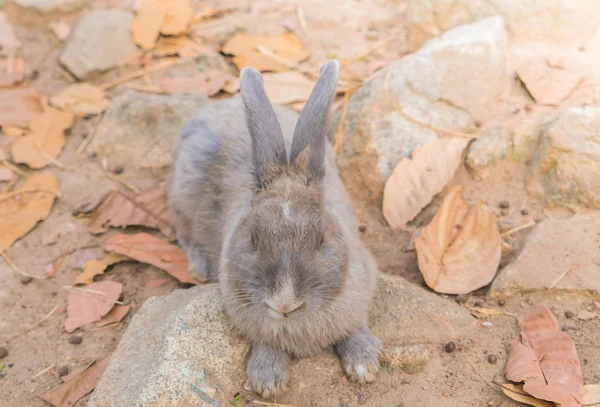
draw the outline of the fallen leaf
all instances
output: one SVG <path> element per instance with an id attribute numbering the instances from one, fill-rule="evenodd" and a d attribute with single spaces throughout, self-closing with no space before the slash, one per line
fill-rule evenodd
<path id="1" fill-rule="evenodd" d="M 69 233 L 74 230 L 74 225 L 70 223 L 64 224 L 57 227 L 55 231 L 45 236 L 42 241 L 42 245 L 46 246 L 55 244 L 58 240 Z"/>
<path id="2" fill-rule="evenodd" d="M 30 168 L 37 169 L 42 168 L 51 163 L 53 159 L 57 157 L 61 151 L 66 141 L 64 131 L 68 129 L 72 126 L 74 119 L 74 112 L 68 107 L 64 112 L 53 108 L 48 108 L 46 111 L 32 121 L 30 127 L 32 132 L 18 139 L 12 144 L 12 155 L 15 162 L 27 164 Z"/>
<path id="3" fill-rule="evenodd" d="M 53 33 L 54 33 L 58 40 L 63 41 L 69 37 L 71 30 L 70 26 L 64 21 L 60 20 L 59 21 L 53 22 L 49 24 L 50 27 Z"/>
<path id="4" fill-rule="evenodd" d="M 175 35 L 183 33 L 188 27 L 193 15 L 193 11 L 189 0 L 145 0 L 139 7 L 135 18 L 132 24 L 132 33 L 134 42 L 138 45 L 147 50 L 152 49 L 155 45 L 160 33 L 167 35 Z"/>
<path id="5" fill-rule="evenodd" d="M 10 125 L 22 127 L 29 127 L 31 122 L 43 112 L 44 106 L 44 97 L 33 88 L 10 88 L 8 89 L 0 89 L 0 126 Z"/>
<path id="6" fill-rule="evenodd" d="M 112 309 L 122 293 L 122 284 L 117 282 L 108 280 L 89 284 L 84 288 L 88 292 L 76 291 L 69 292 L 67 312 L 68 316 L 65 322 L 65 330 L 70 333 L 78 328 L 93 322 L 97 322 Z"/>
<path id="7" fill-rule="evenodd" d="M 107 107 L 109 103 L 104 91 L 96 86 L 86 83 L 75 83 L 68 86 L 57 94 L 50 98 L 50 102 L 53 106 L 63 110 L 68 106 L 72 108 L 74 113 L 78 116 L 95 115 L 102 113 Z"/>
<path id="8" fill-rule="evenodd" d="M 7 14 L 3 12 L 4 13 L 0 13 L 0 55 L 9 55 L 14 54 L 14 51 L 21 45 L 14 32 L 13 27 L 9 21 Z"/>
<path id="9" fill-rule="evenodd" d="M 421 236 L 415 240 L 415 250 L 417 254 L 419 268 L 428 286 L 437 292 L 451 294 L 463 294 L 471 292 L 490 283 L 497 271 L 501 253 L 500 235 L 495 220 L 488 207 L 480 201 L 469 210 L 461 198 L 462 186 L 455 186 L 450 190 L 430 224 L 423 228 Z"/>
<path id="10" fill-rule="evenodd" d="M 158 86 L 164 91 L 168 93 L 175 94 L 179 93 L 190 94 L 198 93 L 208 96 L 212 96 L 218 93 L 225 85 L 229 81 L 234 78 L 232 75 L 222 71 L 214 70 L 207 70 L 189 77 L 164 77 L 158 82 Z"/>
<path id="11" fill-rule="evenodd" d="M 8 58 L 10 59 L 0 61 L 0 87 L 12 86 L 21 82 L 25 79 L 25 61 L 20 58 Z"/>
<path id="12" fill-rule="evenodd" d="M 234 94 L 240 91 L 240 81 L 239 77 L 233 77 L 233 78 L 226 82 L 222 89 L 226 92 L 230 94 Z"/>
<path id="13" fill-rule="evenodd" d="M 106 250 L 118 252 L 141 262 L 148 263 L 162 269 L 183 283 L 199 284 L 200 282 L 193 277 L 188 268 L 188 264 L 186 255 L 184 251 L 178 247 L 162 240 L 145 233 L 140 233 L 133 235 L 129 235 L 119 234 L 112 237 L 105 242 L 103 246 Z"/>
<path id="14" fill-rule="evenodd" d="M 109 356 L 100 361 L 95 362 L 82 371 L 65 376 L 63 384 L 53 389 L 42 397 L 47 402 L 56 407 L 71 407 L 80 399 L 92 391 L 93 391 L 103 374 L 110 360 L 111 356 Z"/>
<path id="15" fill-rule="evenodd" d="M 77 275 L 73 284 L 75 285 L 80 284 L 92 284 L 95 276 L 103 274 L 108 267 L 117 263 L 124 262 L 122 261 L 132 260 L 126 256 L 116 253 L 109 253 L 104 259 L 100 260 L 90 260 L 86 262 L 81 273 Z"/>
<path id="16" fill-rule="evenodd" d="M 102 327 L 111 324 L 120 322 L 127 314 L 130 310 L 130 306 L 126 305 L 115 305 L 115 307 L 106 315 L 98 322 L 96 324 L 97 327 Z"/>
<path id="17" fill-rule="evenodd" d="M 600 405 L 600 384 L 593 385 L 584 385 L 582 404 L 584 406 L 595 406 Z"/>
<path id="18" fill-rule="evenodd" d="M 132 197 L 123 192 L 118 191 L 114 191 L 108 195 L 104 201 L 95 209 L 88 227 L 88 231 L 93 234 L 99 234 L 108 231 L 108 227 L 144 226 L 156 229 L 160 229 L 165 236 L 171 239 L 174 237 L 174 231 L 169 220 L 165 191 L 163 187 L 140 194 L 136 197 Z"/>
<path id="19" fill-rule="evenodd" d="M 169 279 L 152 279 L 145 283 L 145 287 L 148 288 L 157 288 L 162 286 L 170 281 Z"/>
<path id="20" fill-rule="evenodd" d="M 287 72 L 283 72 L 268 74 L 263 76 L 265 90 L 272 104 L 286 104 L 294 102 L 305 102 L 308 98 L 315 84 L 316 83 L 299 73 L 292 70 Z"/>
<path id="21" fill-rule="evenodd" d="M 72 267 L 79 269 L 83 269 L 86 262 L 91 260 L 95 260 L 96 256 L 94 252 L 90 250 L 81 250 L 74 253 L 71 258 L 71 263 Z"/>
<path id="22" fill-rule="evenodd" d="M 537 398 L 558 403 L 563 407 L 580 407 L 583 396 L 583 384 L 581 368 L 575 346 L 567 333 L 561 331 L 556 320 L 550 311 L 545 306 L 538 306 L 519 317 L 519 326 L 521 330 L 521 341 L 517 340 L 511 345 L 508 362 L 505 367 L 506 378 L 514 382 L 525 382 L 523 389 L 528 393 Z"/>
<path id="23" fill-rule="evenodd" d="M 590 320 L 595 318 L 596 316 L 596 314 L 592 312 L 586 310 L 582 310 L 577 314 L 577 318 L 581 320 Z"/>
<path id="24" fill-rule="evenodd" d="M 555 407 L 557 406 L 553 403 L 542 400 L 538 400 L 527 393 L 523 390 L 523 385 L 519 384 L 517 385 L 509 383 L 502 383 L 501 389 L 505 395 L 514 400 L 525 404 L 537 407 Z"/>
<path id="25" fill-rule="evenodd" d="M 191 39 L 184 35 L 173 37 L 161 37 L 158 41 L 153 51 L 154 56 L 159 57 L 173 56 L 178 55 L 183 58 L 194 58 L 200 55 L 202 52 L 207 51 L 207 47 Z"/>
<path id="26" fill-rule="evenodd" d="M 10 181 L 14 178 L 14 173 L 8 168 L 0 164 L 0 182 L 5 182 Z"/>
<path id="27" fill-rule="evenodd" d="M 248 66 L 263 72 L 269 71 L 274 72 L 289 71 L 289 66 L 279 61 L 278 59 L 284 60 L 290 64 L 298 64 L 309 58 L 310 54 L 304 48 L 302 43 L 297 37 L 290 33 L 285 33 L 275 36 L 270 37 L 266 36 L 253 36 L 243 33 L 234 36 L 228 40 L 222 48 L 222 52 L 230 55 L 234 55 L 233 61 L 240 70 Z M 273 58 L 262 53 L 257 50 L 258 47 L 263 47 L 273 54 L 277 56 L 277 59 Z"/>
<path id="28" fill-rule="evenodd" d="M 56 179 L 53 174 L 41 172 L 42 173 L 34 173 L 26 179 L 22 187 L 13 192 L 0 194 L 0 253 L 7 249 L 18 239 L 26 234 L 40 221 L 46 218 L 50 212 L 55 198 L 58 192 L 58 184 Z"/>
<path id="29" fill-rule="evenodd" d="M 5 135 L 12 138 L 18 138 L 26 134 L 28 130 L 20 127 L 9 125 L 4 125 L 3 127 L 2 125 L 2 130 Z"/>
<path id="30" fill-rule="evenodd" d="M 407 157 L 402 159 L 396 166 L 391 175 L 385 183 L 383 197 L 383 213 L 386 220 L 391 227 L 397 229 L 404 229 L 407 223 L 416 217 L 422 209 L 430 203 L 434 196 L 440 192 L 448 183 L 453 176 L 461 162 L 462 154 L 468 143 L 469 139 L 461 138 L 446 137 L 434 141 L 414 150 L 412 154 L 412 159 Z"/>

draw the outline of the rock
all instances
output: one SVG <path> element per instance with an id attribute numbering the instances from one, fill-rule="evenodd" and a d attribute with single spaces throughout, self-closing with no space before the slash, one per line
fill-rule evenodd
<path id="1" fill-rule="evenodd" d="M 54 13 L 69 13 L 78 10 L 91 1 L 89 0 L 14 0 L 14 3 L 21 7 L 43 15 Z"/>
<path id="2" fill-rule="evenodd" d="M 13 27 L 9 20 L 7 15 L 4 11 L 0 11 L 0 56 L 13 55 L 21 45 L 21 44 L 16 35 Z"/>
<path id="3" fill-rule="evenodd" d="M 81 19 L 67 41 L 65 48 L 58 61 L 80 80 L 85 80 L 124 63 L 132 57 L 136 50 L 136 46 L 132 43 L 130 28 L 134 17 L 131 13 L 115 9 L 95 10 Z"/>
<path id="4" fill-rule="evenodd" d="M 414 374 L 423 370 L 430 358 L 429 350 L 423 345 L 409 345 L 405 346 L 390 347 L 383 350 L 381 357 L 381 363 L 391 369 L 400 369 L 409 374 Z"/>
<path id="5" fill-rule="evenodd" d="M 144 94 L 129 90 L 113 99 L 97 129 L 96 136 L 90 144 L 89 150 L 100 155 L 108 156 L 112 165 L 132 164 L 140 168 L 159 168 L 167 166 L 171 163 L 175 142 L 181 128 L 187 120 L 194 116 L 198 109 L 207 103 L 208 99 L 201 95 L 158 95 Z M 141 149 L 136 146 L 148 146 Z"/>
<path id="6" fill-rule="evenodd" d="M 594 319 L 596 315 L 595 314 L 594 312 L 591 312 L 587 310 L 582 310 L 577 314 L 577 318 L 581 320 L 587 320 Z"/>
<path id="7" fill-rule="evenodd" d="M 600 253 L 598 249 L 598 234 L 600 230 L 600 211 L 587 214 L 579 214 L 567 219 L 548 219 L 541 222 L 531 231 L 519 256 L 511 263 L 499 272 L 492 285 L 491 294 L 523 292 L 546 290 L 559 278 L 561 279 L 553 288 L 557 290 L 563 290 L 600 293 Z"/>
<path id="8" fill-rule="evenodd" d="M 79 336 L 71 336 L 68 341 L 70 344 L 77 345 L 81 344 L 83 340 L 83 338 Z"/>
<path id="9" fill-rule="evenodd" d="M 488 177 L 493 166 L 499 161 L 505 158 L 509 153 L 511 146 L 511 135 L 509 129 L 499 123 L 491 126 L 476 140 L 470 145 L 465 163 L 475 176 L 480 179 L 484 179 Z"/>
<path id="10" fill-rule="evenodd" d="M 505 82 L 505 58 L 507 38 L 502 18 L 492 17 L 472 24 L 455 28 L 428 42 L 419 51 L 405 57 L 383 70 L 351 97 L 348 105 L 344 128 L 343 142 L 337 157 L 342 176 L 348 169 L 354 169 L 359 175 L 359 180 L 353 180 L 353 184 L 368 191 L 373 199 L 381 198 L 384 182 L 398 162 L 418 147 L 436 139 L 436 132 L 408 120 L 397 108 L 401 108 L 405 113 L 422 122 L 449 130 L 462 131 L 474 131 L 476 121 L 483 122 L 492 115 Z M 333 128 L 338 127 L 334 120 Z"/>
<path id="11" fill-rule="evenodd" d="M 459 25 L 468 23 L 493 15 L 499 15 L 504 18 L 508 29 L 517 39 L 530 42 L 540 41 L 576 45 L 584 45 L 590 37 L 594 35 L 596 28 L 600 22 L 600 13 L 596 13 L 597 4 L 592 0 L 534 0 L 525 2 L 517 0 L 432 0 L 428 1 L 410 0 L 408 13 L 411 46 L 415 49 L 428 39 L 439 35 L 445 31 Z"/>
<path id="12" fill-rule="evenodd" d="M 7 356 L 8 354 L 8 349 L 5 347 L 0 347 L 0 359 L 1 359 Z"/>
<path id="13" fill-rule="evenodd" d="M 556 204 L 565 206 L 572 205 L 578 205 L 589 208 L 600 209 L 600 131 L 600 107 L 583 106 L 565 109 L 554 120 L 547 124 L 541 136 L 540 145 L 531 165 L 532 175 L 528 181 L 528 190 L 534 195 L 541 199 L 545 199 L 548 205 Z"/>
<path id="14" fill-rule="evenodd" d="M 89 400 L 87 407 L 110 406 L 114 407 L 155 405 L 168 406 L 188 405 L 207 406 L 229 405 L 235 394 L 241 390 L 245 381 L 245 358 L 247 351 L 246 342 L 234 333 L 222 309 L 218 285 L 211 284 L 175 291 L 168 296 L 149 298 L 133 318 L 108 367 Z M 371 320 L 371 328 L 385 342 L 390 360 L 410 362 L 413 367 L 423 366 L 429 356 L 425 345 L 405 346 L 404 344 L 422 339 L 426 342 L 437 342 L 464 334 L 466 329 L 474 328 L 474 320 L 467 311 L 395 276 L 382 275 L 379 282 Z M 292 364 L 290 376 L 295 390 L 302 397 L 295 403 L 302 405 L 337 405 L 336 400 L 317 400 L 312 388 L 340 379 L 343 375 L 340 363 L 331 350 L 315 357 L 297 361 Z"/>

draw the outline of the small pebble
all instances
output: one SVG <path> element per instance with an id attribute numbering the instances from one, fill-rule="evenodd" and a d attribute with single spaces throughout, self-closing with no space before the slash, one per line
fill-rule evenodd
<path id="1" fill-rule="evenodd" d="M 487 354 L 488 352 L 488 350 L 484 350 L 483 353 L 483 354 Z"/>
<path id="2" fill-rule="evenodd" d="M 8 366 L 8 368 L 12 368 L 14 365 L 14 363 L 9 363 Z"/>
<path id="3" fill-rule="evenodd" d="M 483 321 L 485 322 L 482 322 L 482 326 L 487 327 L 491 327 L 493 325 L 492 322 L 487 321 Z"/>
<path id="4" fill-rule="evenodd" d="M 360 225 L 358 228 L 359 231 L 363 233 L 367 230 L 367 227 L 364 225 Z"/>
<path id="5" fill-rule="evenodd" d="M 532 109 L 531 105 L 529 104 L 525 104 L 524 109 L 528 112 L 530 112 Z"/>
<path id="6" fill-rule="evenodd" d="M 571 319 L 575 317 L 576 315 L 573 311 L 569 310 L 566 310 L 564 314 L 566 318 Z"/>
<path id="7" fill-rule="evenodd" d="M 20 279 L 21 284 L 26 285 L 30 283 L 33 279 L 32 277 L 26 276 L 21 276 Z"/>
<path id="8" fill-rule="evenodd" d="M 508 201 L 504 200 L 500 202 L 499 207 L 502 209 L 508 209 L 510 207 L 510 203 Z"/>
<path id="9" fill-rule="evenodd" d="M 494 355 L 489 355 L 487 358 L 488 362 L 491 364 L 496 364 L 498 360 L 496 356 Z"/>
<path id="10" fill-rule="evenodd" d="M 124 167 L 122 166 L 116 166 L 112 171 L 114 174 L 119 175 L 123 173 L 124 171 Z"/>
<path id="11" fill-rule="evenodd" d="M 450 395 L 448 392 L 443 392 L 442 395 L 447 398 L 451 396 Z"/>
<path id="12" fill-rule="evenodd" d="M 87 157 L 87 159 L 91 161 L 95 159 L 96 159 L 97 155 L 96 153 L 90 153 Z"/>
<path id="13" fill-rule="evenodd" d="M 506 300 L 503 298 L 499 298 L 497 301 L 498 305 L 502 307 L 506 304 Z"/>
<path id="14" fill-rule="evenodd" d="M 448 353 L 452 353 L 456 348 L 456 346 L 455 342 L 451 342 L 453 341 L 449 342 L 444 346 L 444 350 Z"/>
<path id="15" fill-rule="evenodd" d="M 455 297 L 455 301 L 460 304 L 464 304 L 467 300 L 468 298 L 467 296 L 463 294 L 460 294 Z"/>
<path id="16" fill-rule="evenodd" d="M 0 359 L 1 359 L 7 356 L 8 354 L 8 349 L 4 347 L 0 347 Z"/>
<path id="17" fill-rule="evenodd" d="M 481 301 L 476 301 L 474 304 L 474 306 L 480 308 L 478 307 L 482 307 L 482 305 L 483 305 Z"/>
<path id="18" fill-rule="evenodd" d="M 487 403 L 488 407 L 498 407 L 499 405 L 500 404 L 496 401 L 488 401 Z"/>
<path id="19" fill-rule="evenodd" d="M 515 115 L 519 113 L 520 112 L 520 108 L 515 108 L 512 112 L 513 115 Z"/>
<path id="20" fill-rule="evenodd" d="M 81 344 L 83 340 L 83 338 L 79 336 L 71 336 L 69 339 L 69 343 L 75 345 Z"/>
<path id="21" fill-rule="evenodd" d="M 61 377 L 65 376 L 69 374 L 69 370 L 68 366 L 64 365 L 66 366 L 62 366 L 58 369 L 58 373 L 60 377 Z"/>
<path id="22" fill-rule="evenodd" d="M 520 210 L 521 215 L 525 216 L 529 214 L 529 211 L 526 209 L 524 208 Z"/>
<path id="23" fill-rule="evenodd" d="M 476 120 L 474 123 L 475 127 L 479 128 L 480 126 L 481 128 L 482 123 L 480 121 Z"/>

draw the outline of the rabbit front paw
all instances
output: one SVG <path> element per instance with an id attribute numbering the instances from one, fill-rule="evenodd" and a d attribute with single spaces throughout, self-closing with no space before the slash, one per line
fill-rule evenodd
<path id="1" fill-rule="evenodd" d="M 379 369 L 379 356 L 383 346 L 381 340 L 372 334 L 365 325 L 349 337 L 336 344 L 335 348 L 340 358 L 346 374 L 352 379 L 361 383 L 373 382 Z"/>
<path id="2" fill-rule="evenodd" d="M 270 348 L 258 345 L 252 345 L 250 357 L 247 366 L 247 373 L 248 379 L 244 387 L 246 390 L 253 391 L 261 395 L 265 398 L 269 398 L 283 390 L 288 380 L 288 374 L 289 356 L 284 352 Z"/>

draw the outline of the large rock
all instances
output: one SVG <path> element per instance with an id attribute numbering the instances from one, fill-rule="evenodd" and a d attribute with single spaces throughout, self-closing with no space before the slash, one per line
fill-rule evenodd
<path id="1" fill-rule="evenodd" d="M 91 1 L 89 0 L 14 0 L 15 4 L 21 7 L 35 12 L 40 14 L 61 13 L 69 13 L 77 10 L 81 8 Z"/>
<path id="2" fill-rule="evenodd" d="M 475 121 L 486 121 L 492 114 L 505 83 L 505 54 L 507 38 L 502 18 L 492 17 L 472 24 L 455 28 L 428 42 L 417 52 L 405 57 L 382 72 L 352 96 L 349 102 L 341 150 L 338 154 L 338 162 L 343 176 L 346 168 L 354 168 L 360 175 L 359 183 L 376 199 L 380 198 L 385 180 L 399 161 L 410 154 L 414 149 L 437 138 L 434 131 L 412 122 L 399 112 L 398 108 L 419 121 L 446 129 L 460 131 L 473 131 Z"/>
<path id="3" fill-rule="evenodd" d="M 125 11 L 113 9 L 107 10 L 97 10 L 90 13 L 81 19 L 69 38 L 65 48 L 59 59 L 61 64 L 79 79 L 84 80 L 122 64 L 129 60 L 136 51 L 136 47 L 131 38 L 130 28 L 133 20 L 133 15 Z"/>
<path id="4" fill-rule="evenodd" d="M 600 293 L 600 212 L 593 213 L 576 215 L 568 219 L 548 219 L 538 224 L 528 237 L 524 247 L 517 259 L 500 271 L 492 286 L 493 294 L 536 291 L 540 290 L 545 291 L 557 281 L 553 289 Z"/>
<path id="5" fill-rule="evenodd" d="M 88 402 L 87 407 L 182 406 L 227 406 L 242 389 L 245 379 L 245 357 L 247 350 L 245 341 L 233 333 L 224 314 L 217 285 L 205 285 L 186 290 L 178 290 L 166 297 L 149 299 L 135 316 L 112 357 L 111 362 Z M 474 327 L 475 323 L 469 312 L 450 302 L 413 285 L 398 277 L 381 275 L 372 312 L 371 327 L 391 351 L 384 359 L 394 367 L 410 369 L 413 373 L 423 368 L 429 357 L 427 349 L 423 345 L 403 348 L 393 348 L 401 344 L 411 344 L 417 341 L 439 344 L 451 339 L 456 339 Z M 294 362 L 291 369 L 294 402 L 304 405 L 337 405 L 336 394 L 327 394 L 328 399 L 315 399 L 314 388 L 338 380 L 343 375 L 340 364 L 332 351 L 315 357 Z"/>
<path id="6" fill-rule="evenodd" d="M 194 116 L 198 109 L 207 103 L 208 99 L 201 95 L 158 95 L 144 94 L 129 90 L 113 99 L 97 129 L 97 133 L 90 145 L 89 150 L 109 157 L 112 163 L 120 164 L 129 163 L 139 168 L 161 168 L 167 166 L 171 163 L 175 142 L 181 128 L 187 120 Z"/>

